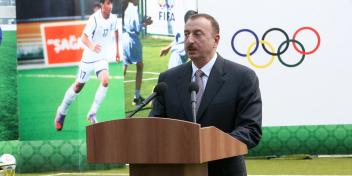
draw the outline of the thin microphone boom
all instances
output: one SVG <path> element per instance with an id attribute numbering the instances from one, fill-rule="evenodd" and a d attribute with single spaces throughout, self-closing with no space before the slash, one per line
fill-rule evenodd
<path id="1" fill-rule="evenodd" d="M 197 104 L 196 99 L 196 95 L 199 89 L 199 87 L 195 82 L 191 82 L 189 88 L 189 90 L 191 94 L 191 104 L 192 108 L 193 122 L 196 123 L 196 102 Z"/>
<path id="2" fill-rule="evenodd" d="M 152 94 L 144 100 L 141 104 L 137 105 L 137 107 L 129 114 L 128 114 L 126 118 L 130 118 L 136 113 L 139 111 L 151 101 L 156 97 L 164 94 L 168 87 L 166 83 L 165 82 L 162 82 L 158 83 L 154 89 Z"/>

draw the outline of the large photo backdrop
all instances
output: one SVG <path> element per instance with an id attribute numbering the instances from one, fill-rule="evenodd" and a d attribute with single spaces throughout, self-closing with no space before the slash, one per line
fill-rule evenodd
<path id="1" fill-rule="evenodd" d="M 37 140 L 71 140 L 81 139 L 85 140 L 85 127 L 90 124 L 86 119 L 88 111 L 94 99 L 95 94 L 100 82 L 93 74 L 90 79 L 72 105 L 65 120 L 65 125 L 62 131 L 58 132 L 55 128 L 54 121 L 57 110 L 64 96 L 67 89 L 74 83 L 84 47 L 80 39 L 88 18 L 93 12 L 93 5 L 98 2 L 92 0 L 81 2 L 69 0 L 62 1 L 62 3 L 56 2 L 38 1 L 34 3 L 18 0 L 17 5 L 18 12 L 17 37 L 18 47 L 17 51 L 18 65 L 19 98 L 20 126 L 19 130 L 20 136 L 20 140 L 26 141 Z M 97 114 L 100 122 L 124 117 L 124 100 L 122 68 L 122 64 L 116 64 L 113 60 L 109 66 L 111 78 L 105 101 L 102 104 Z M 118 16 L 118 27 L 120 34 L 122 30 L 121 9 L 121 1 L 114 0 L 112 13 Z M 28 10 L 28 7 L 37 7 L 43 7 L 34 13 Z M 46 11 L 45 7 L 51 7 L 54 6 L 63 7 Z"/>
<path id="2" fill-rule="evenodd" d="M 68 0 L 52 1 L 39 0 L 34 2 L 19 0 L 4 0 L 0 2 L 0 26 L 2 30 L 0 52 L 0 155 L 5 153 L 15 156 L 17 165 L 16 172 L 34 172 L 60 170 L 75 170 L 102 169 L 116 167 L 112 165 L 92 165 L 87 163 L 86 156 L 85 127 L 90 124 L 86 119 L 87 113 L 94 99 L 95 93 L 99 85 L 98 79 L 93 75 L 73 105 L 66 119 L 64 128 L 60 132 L 55 129 L 54 121 L 57 109 L 67 89 L 75 80 L 81 55 L 79 51 L 80 37 L 89 15 L 93 13 L 93 4 L 97 2 L 93 0 L 81 1 Z M 97 113 L 100 122 L 125 117 L 123 80 L 122 71 L 122 64 L 111 63 L 109 67 L 111 75 L 110 84 L 105 101 L 101 104 L 101 108 Z M 120 32 L 122 27 L 121 16 L 121 1 L 113 0 L 115 5 L 113 13 L 119 17 L 117 23 Z"/>

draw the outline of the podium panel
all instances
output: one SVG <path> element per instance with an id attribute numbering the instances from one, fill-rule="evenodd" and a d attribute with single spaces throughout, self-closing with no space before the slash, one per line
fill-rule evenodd
<path id="1" fill-rule="evenodd" d="M 199 124 L 189 122 L 180 120 L 165 118 L 135 118 L 131 119 L 114 120 L 91 125 L 86 127 L 87 139 L 87 161 L 90 163 L 129 163 L 131 176 L 191 176 L 208 176 L 207 162 L 211 161 L 246 154 L 247 150 L 246 145 L 229 135 L 214 127 L 207 127 L 201 128 Z"/>
<path id="2" fill-rule="evenodd" d="M 207 163 L 203 163 L 205 164 L 131 164 L 130 167 L 130 176 L 208 176 L 208 172 Z"/>

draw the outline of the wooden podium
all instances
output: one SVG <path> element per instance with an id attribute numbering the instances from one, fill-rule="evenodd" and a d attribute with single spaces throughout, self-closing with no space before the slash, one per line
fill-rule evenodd
<path id="1" fill-rule="evenodd" d="M 207 127 L 201 128 L 199 124 L 179 120 L 164 118 L 133 118 L 129 119 L 114 120 L 91 125 L 86 128 L 87 146 L 87 159 L 89 163 L 130 163 L 130 176 L 208 176 L 207 162 L 230 157 L 246 154 L 248 149 L 245 144 L 218 129 L 214 127 Z"/>

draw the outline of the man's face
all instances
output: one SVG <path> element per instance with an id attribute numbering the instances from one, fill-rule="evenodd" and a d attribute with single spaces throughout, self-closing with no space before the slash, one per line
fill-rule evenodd
<path id="1" fill-rule="evenodd" d="M 112 2 L 110 1 L 103 1 L 105 2 L 101 4 L 101 10 L 104 15 L 105 16 L 109 16 L 112 10 L 113 6 Z"/>
<path id="2" fill-rule="evenodd" d="M 219 41 L 219 34 L 214 34 L 212 26 L 210 21 L 203 17 L 198 17 L 200 18 L 192 19 L 188 20 L 185 25 L 185 50 L 186 50 L 189 57 L 192 61 L 198 61 L 202 60 L 206 61 L 210 60 L 213 55 L 216 51 L 216 47 Z"/>

